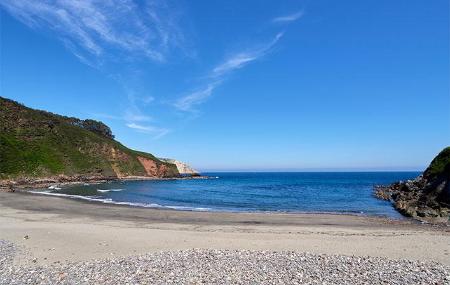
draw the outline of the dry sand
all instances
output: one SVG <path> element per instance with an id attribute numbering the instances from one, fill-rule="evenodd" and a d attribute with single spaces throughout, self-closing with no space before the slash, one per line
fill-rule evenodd
<path id="1" fill-rule="evenodd" d="M 133 255 L 164 250 L 174 250 L 198 248 L 210 249 L 288 250 L 316 253 L 379 257 L 427 261 L 434 261 L 450 265 L 450 228 L 418 224 L 412 220 L 392 221 L 387 219 L 345 215 L 318 214 L 232 213 L 190 212 L 129 207 L 71 200 L 71 199 L 17 192 L 15 193 L 0 193 L 0 239 L 8 240 L 22 247 L 28 252 L 27 257 L 17 258 L 17 263 L 29 263 L 31 258 L 36 258 L 36 264 L 48 264 L 58 261 L 84 261 L 96 258 Z"/>

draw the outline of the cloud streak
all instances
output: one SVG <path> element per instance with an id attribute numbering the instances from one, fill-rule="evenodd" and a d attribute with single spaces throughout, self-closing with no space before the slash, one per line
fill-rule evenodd
<path id="1" fill-rule="evenodd" d="M 131 110 L 127 110 L 126 115 L 125 113 L 124 119 L 127 121 L 142 122 L 146 122 L 153 121 L 153 119 L 151 117 L 140 113 L 140 111 L 138 112 L 132 112 Z"/>
<path id="2" fill-rule="evenodd" d="M 224 62 L 213 68 L 211 76 L 214 77 L 222 76 L 232 71 L 239 69 L 243 67 L 247 64 L 258 59 L 267 54 L 280 39 L 283 35 L 283 33 L 278 33 L 272 41 L 260 47 L 245 51 L 234 54 L 225 60 Z"/>
<path id="3" fill-rule="evenodd" d="M 273 19 L 272 18 L 272 22 L 277 23 L 284 23 L 293 22 L 301 18 L 304 14 L 304 12 L 302 11 L 298 11 L 298 12 L 291 14 L 277 17 Z"/>
<path id="4" fill-rule="evenodd" d="M 270 52 L 277 43 L 282 37 L 284 33 L 280 32 L 270 42 L 248 50 L 235 53 L 228 57 L 222 62 L 214 67 L 210 72 L 208 76 L 210 81 L 206 86 L 180 98 L 174 103 L 175 108 L 181 111 L 195 111 L 193 107 L 202 103 L 209 97 L 211 96 L 213 92 L 224 80 L 226 76 L 234 71 L 242 68 L 248 64 L 261 58 Z"/>
<path id="5" fill-rule="evenodd" d="M 126 126 L 132 129 L 139 131 L 139 132 L 153 135 L 154 140 L 155 139 L 158 139 L 164 136 L 170 132 L 170 130 L 169 129 L 161 128 L 150 125 L 144 125 L 133 123 L 127 123 Z"/>
<path id="6" fill-rule="evenodd" d="M 164 136 L 169 133 L 170 133 L 170 129 L 155 126 L 151 124 L 154 120 L 150 117 L 139 113 L 134 113 L 129 110 L 123 115 L 119 115 L 119 116 L 102 113 L 91 114 L 94 118 L 98 119 L 115 120 L 124 122 L 127 127 L 135 131 L 152 135 L 154 139 L 158 139 Z"/>
<path id="7" fill-rule="evenodd" d="M 177 19 L 172 10 L 165 1 L 153 1 L 145 3 L 136 3 L 131 0 L 110 1 L 66 0 L 53 1 L 45 0 L 5 0 L 0 2 L 0 6 L 26 25 L 33 29 L 52 30 L 72 53 L 86 63 L 91 63 L 91 61 L 107 55 L 111 51 L 122 51 L 128 55 L 132 54 L 143 56 L 157 62 L 164 61 L 167 53 L 170 48 L 182 45 L 183 37 L 177 25 Z"/>
<path id="8" fill-rule="evenodd" d="M 221 83 L 219 82 L 214 82 L 210 83 L 205 87 L 181 98 L 175 102 L 174 106 L 179 110 L 184 111 L 191 111 L 193 106 L 203 103 L 208 97 L 212 95 L 213 90 Z"/>

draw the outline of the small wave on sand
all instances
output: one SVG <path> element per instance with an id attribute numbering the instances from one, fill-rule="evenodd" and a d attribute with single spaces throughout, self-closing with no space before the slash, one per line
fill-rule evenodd
<path id="1" fill-rule="evenodd" d="M 85 200 L 95 202 L 101 202 L 99 203 L 109 204 L 122 205 L 136 207 L 152 208 L 169 209 L 184 211 L 198 211 L 202 212 L 207 211 L 214 211 L 211 208 L 197 207 L 173 206 L 171 205 L 162 205 L 154 203 L 148 203 L 126 202 L 114 201 L 110 198 L 103 198 L 100 196 L 90 196 L 72 195 L 68 194 L 58 193 L 47 191 L 29 191 L 30 193 L 53 196 Z M 120 191 L 124 189 L 109 189 L 112 190 Z"/>
<path id="2" fill-rule="evenodd" d="M 97 189 L 97 191 L 102 193 L 113 192 L 119 192 L 125 190 L 123 189 Z"/>
<path id="3" fill-rule="evenodd" d="M 61 190 L 61 188 L 55 185 L 52 185 L 48 187 L 48 189 L 57 190 Z"/>

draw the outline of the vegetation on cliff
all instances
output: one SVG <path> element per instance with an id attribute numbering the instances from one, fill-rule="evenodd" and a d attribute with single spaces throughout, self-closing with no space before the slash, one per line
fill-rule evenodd
<path id="1" fill-rule="evenodd" d="M 450 174 L 450 147 L 446 147 L 448 148 L 443 149 L 432 161 L 427 169 L 425 170 L 424 175 L 425 178 L 432 179 L 440 175 L 445 175 L 448 177 Z"/>
<path id="2" fill-rule="evenodd" d="M 377 186 L 375 190 L 375 195 L 379 198 L 392 201 L 396 209 L 403 214 L 423 221 L 436 222 L 443 222 L 448 223 L 450 216 L 450 147 L 446 147 L 433 159 L 429 166 L 422 175 L 413 180 L 403 182 L 401 181 L 388 186 Z"/>
<path id="3" fill-rule="evenodd" d="M 115 141 L 110 128 L 101 122 L 67 117 L 29 108 L 9 99 L 0 97 L 0 179 L 15 179 L 48 177 L 63 175 L 70 177 L 81 176 L 92 176 L 108 178 L 120 178 L 129 176 L 174 177 L 179 175 L 175 165 L 161 161 L 151 154 L 132 150 Z"/>

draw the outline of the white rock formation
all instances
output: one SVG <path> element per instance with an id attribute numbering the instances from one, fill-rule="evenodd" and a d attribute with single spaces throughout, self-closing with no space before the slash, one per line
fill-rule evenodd
<path id="1" fill-rule="evenodd" d="M 191 174 L 189 175 L 195 174 L 199 174 L 199 172 L 194 169 L 187 164 L 183 162 L 174 159 L 162 158 L 158 158 L 159 160 L 170 163 L 175 164 L 177 168 L 179 173 L 183 175 L 186 175 Z"/>

